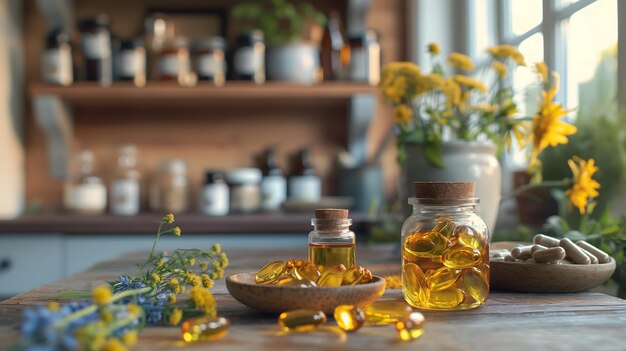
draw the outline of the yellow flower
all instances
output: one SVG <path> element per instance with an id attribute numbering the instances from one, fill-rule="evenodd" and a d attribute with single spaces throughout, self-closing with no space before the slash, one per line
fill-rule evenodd
<path id="1" fill-rule="evenodd" d="M 206 262 L 201 262 L 200 265 L 201 270 L 204 271 L 208 270 L 208 263 Z"/>
<path id="2" fill-rule="evenodd" d="M 185 282 L 189 284 L 193 283 L 195 277 L 195 273 L 192 271 L 188 271 L 186 275 Z"/>
<path id="3" fill-rule="evenodd" d="M 203 310 L 206 315 L 215 316 L 216 314 L 216 304 L 213 296 L 210 291 L 206 289 L 198 286 L 192 288 L 189 294 L 190 298 L 193 302 L 196 307 Z"/>
<path id="4" fill-rule="evenodd" d="M 59 303 L 55 301 L 50 301 L 48 305 L 48 309 L 53 312 L 57 312 L 60 308 L 60 304 Z"/>
<path id="5" fill-rule="evenodd" d="M 107 340 L 104 344 L 100 350 L 103 351 L 126 351 L 127 349 L 121 341 L 115 338 L 110 338 L 112 339 Z"/>
<path id="6" fill-rule="evenodd" d="M 169 303 L 173 303 L 172 304 L 176 302 L 177 298 L 175 294 L 168 294 L 167 296 Z"/>
<path id="7" fill-rule="evenodd" d="M 500 79 L 503 79 L 507 74 L 507 68 L 505 64 L 499 61 L 494 61 L 491 65 L 491 66 L 494 70 Z"/>
<path id="8" fill-rule="evenodd" d="M 127 306 L 127 310 L 129 315 L 134 318 L 139 316 L 142 311 L 142 310 L 138 305 L 134 304 L 128 304 Z"/>
<path id="9" fill-rule="evenodd" d="M 542 101 L 538 113 L 533 118 L 533 125 L 532 129 L 533 139 L 533 148 L 531 156 L 530 167 L 534 166 L 538 156 L 543 150 L 549 146 L 555 147 L 560 144 L 566 144 L 568 140 L 567 136 L 576 133 L 578 128 L 559 119 L 571 110 L 565 110 L 562 105 L 553 101 L 555 95 L 558 90 L 559 76 L 555 71 L 553 74 L 555 82 L 552 88 L 548 91 L 542 92 Z"/>
<path id="10" fill-rule="evenodd" d="M 170 213 L 165 216 L 164 215 L 163 221 L 164 223 L 171 224 L 174 222 L 174 215 Z"/>
<path id="11" fill-rule="evenodd" d="M 156 264 L 157 269 L 158 268 L 163 266 L 164 265 L 164 261 L 162 258 L 158 260 Z"/>
<path id="12" fill-rule="evenodd" d="M 138 334 L 136 330 L 132 330 L 123 334 L 121 338 L 122 342 L 127 346 L 130 347 L 134 346 L 137 342 L 138 336 Z"/>
<path id="13" fill-rule="evenodd" d="M 430 43 L 428 46 L 428 52 L 433 55 L 438 55 L 440 52 L 440 46 L 436 43 Z"/>
<path id="14" fill-rule="evenodd" d="M 194 266 L 196 261 L 195 262 L 195 257 L 194 259 L 193 257 L 189 259 L 188 264 L 190 266 Z"/>
<path id="15" fill-rule="evenodd" d="M 169 283 L 169 286 L 172 288 L 178 287 L 179 285 L 180 284 L 178 279 L 176 278 L 172 278 Z"/>
<path id="16" fill-rule="evenodd" d="M 229 264 L 229 261 L 227 256 L 226 253 L 221 253 L 219 258 L 221 261 L 222 262 L 221 265 L 222 268 L 226 268 Z"/>
<path id="17" fill-rule="evenodd" d="M 100 320 L 106 323 L 108 323 L 112 322 L 114 318 L 111 312 L 107 309 L 106 309 L 102 311 L 100 315 Z"/>
<path id="18" fill-rule="evenodd" d="M 416 97 L 418 93 L 415 88 L 417 79 L 419 78 L 421 70 L 415 63 L 409 62 L 391 62 L 383 67 L 380 86 L 384 96 L 388 100 L 395 103 L 399 103 L 403 100 L 411 100 Z"/>
<path id="19" fill-rule="evenodd" d="M 543 62 L 539 62 L 535 63 L 535 68 L 537 72 L 540 76 L 542 80 L 542 82 L 547 83 L 548 81 L 548 69 L 547 65 Z"/>
<path id="20" fill-rule="evenodd" d="M 453 78 L 449 78 L 444 81 L 442 88 L 442 90 L 446 98 L 448 106 L 455 106 L 459 104 L 461 99 L 461 89 L 458 83 L 455 82 Z"/>
<path id="21" fill-rule="evenodd" d="M 519 65 L 526 66 L 524 57 L 516 48 L 510 45 L 497 45 L 499 46 L 494 46 L 488 49 L 488 53 L 492 55 L 493 57 L 505 59 L 506 58 L 510 58 Z"/>
<path id="22" fill-rule="evenodd" d="M 211 251 L 215 253 L 220 253 L 221 251 L 221 245 L 218 243 L 212 245 Z"/>
<path id="23" fill-rule="evenodd" d="M 109 303 L 110 300 L 112 296 L 112 292 L 109 286 L 105 285 L 100 285 L 95 287 L 92 291 L 92 295 L 94 303 L 98 305 L 103 305 Z"/>
<path id="24" fill-rule="evenodd" d="M 576 206 L 581 214 L 585 214 L 590 199 L 599 196 L 597 189 L 600 189 L 600 184 L 591 177 L 599 170 L 595 165 L 594 159 L 590 159 L 586 161 L 575 156 L 572 159 L 568 160 L 568 163 L 573 175 L 572 181 L 573 181 L 572 187 L 564 193 L 569 197 L 570 205 Z"/>
<path id="25" fill-rule="evenodd" d="M 151 274 L 151 278 L 155 283 L 159 283 L 161 280 L 161 276 L 157 275 L 159 274 L 153 273 Z"/>
<path id="26" fill-rule="evenodd" d="M 480 103 L 472 106 L 469 108 L 478 112 L 488 113 L 492 113 L 497 111 L 497 105 L 491 104 L 487 102 L 482 102 Z"/>
<path id="27" fill-rule="evenodd" d="M 452 52 L 448 57 L 448 63 L 454 67 L 461 70 L 466 71 L 470 71 L 474 69 L 474 64 L 472 60 L 469 56 L 456 52 Z"/>
<path id="28" fill-rule="evenodd" d="M 202 278 L 199 276 L 194 276 L 192 281 L 191 284 L 193 286 L 202 286 Z"/>
<path id="29" fill-rule="evenodd" d="M 473 78 L 461 75 L 455 75 L 454 78 L 455 82 L 462 86 L 464 86 L 470 89 L 474 89 L 484 93 L 488 92 L 487 91 L 487 89 L 485 85 L 481 82 Z"/>
<path id="30" fill-rule="evenodd" d="M 175 227 L 172 229 L 172 233 L 176 236 L 180 236 L 181 234 L 181 229 L 179 227 Z"/>
<path id="31" fill-rule="evenodd" d="M 394 119 L 395 123 L 404 125 L 409 123 L 412 117 L 412 112 L 411 108 L 407 105 L 405 104 L 401 104 L 396 107 L 394 111 Z"/>
<path id="32" fill-rule="evenodd" d="M 179 309 L 174 309 L 170 315 L 168 320 L 171 325 L 175 325 L 179 324 L 182 318 L 183 314 L 181 310 Z"/>
<path id="33" fill-rule="evenodd" d="M 212 288 L 214 285 L 214 283 L 212 279 L 206 274 L 202 274 L 201 276 L 202 280 L 202 283 L 205 288 Z"/>
<path id="34" fill-rule="evenodd" d="M 402 287 L 401 277 L 398 275 L 390 275 L 392 276 L 387 276 L 384 278 L 386 283 L 385 285 L 386 289 L 398 289 Z"/>

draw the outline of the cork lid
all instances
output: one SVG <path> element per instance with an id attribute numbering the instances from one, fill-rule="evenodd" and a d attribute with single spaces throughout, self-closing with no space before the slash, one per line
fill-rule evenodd
<path id="1" fill-rule="evenodd" d="M 318 219 L 331 220 L 346 219 L 348 218 L 349 210 L 347 209 L 315 209 L 315 218 Z"/>
<path id="2" fill-rule="evenodd" d="M 415 182 L 415 194 L 417 199 L 429 199 L 436 200 L 453 199 L 457 200 L 470 199 L 475 199 L 475 194 L 476 182 Z"/>

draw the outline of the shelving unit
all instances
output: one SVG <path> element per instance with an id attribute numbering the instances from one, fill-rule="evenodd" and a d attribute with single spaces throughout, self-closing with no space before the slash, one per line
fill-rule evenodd
<path id="1" fill-rule="evenodd" d="M 154 234 L 155 228 L 154 220 L 159 218 L 158 214 L 147 213 L 131 217 L 125 217 L 109 215 L 83 216 L 67 214 L 27 215 L 14 220 L 0 221 L 0 233 L 27 233 L 31 234 L 46 233 L 58 233 L 67 235 L 104 234 Z M 264 213 L 266 214 L 232 215 L 221 217 L 210 217 L 197 214 L 186 214 L 176 215 L 176 224 L 181 226 L 184 230 L 185 235 L 192 234 L 221 234 L 254 233 L 283 234 L 292 233 L 308 233 L 311 229 L 310 222 L 311 214 L 281 213 Z M 367 227 L 376 221 L 366 214 L 351 213 L 350 217 L 353 221 L 352 229 L 360 233 L 368 233 Z"/>

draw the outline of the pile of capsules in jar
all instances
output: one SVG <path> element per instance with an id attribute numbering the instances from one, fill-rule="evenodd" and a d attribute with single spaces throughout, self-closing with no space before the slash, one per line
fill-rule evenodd
<path id="1" fill-rule="evenodd" d="M 365 325 L 395 325 L 397 338 L 401 341 L 409 341 L 417 339 L 424 333 L 425 318 L 421 313 L 413 311 L 411 307 L 404 303 L 395 301 L 380 301 L 367 305 L 362 309 L 353 305 L 340 305 L 335 308 L 333 316 L 338 327 L 345 332 L 355 332 Z M 285 312 L 279 315 L 278 324 L 285 333 L 313 331 L 325 327 L 329 318 L 321 311 L 300 309 Z"/>
<path id="2" fill-rule="evenodd" d="M 541 234 L 536 234 L 533 239 L 533 245 L 528 245 L 515 247 L 511 251 L 504 249 L 492 253 L 491 260 L 503 260 L 507 262 L 522 262 L 544 264 L 580 264 L 584 265 L 609 263 L 611 259 L 608 254 L 585 241 L 581 240 L 575 243 L 568 238 L 558 239 Z"/>
<path id="3" fill-rule="evenodd" d="M 299 259 L 297 260 L 280 261 L 270 262 L 259 270 L 255 277 L 256 284 L 261 284 L 307 288 L 314 287 L 337 287 L 343 285 L 353 285 L 369 283 L 372 279 L 372 274 L 368 269 L 357 265 L 347 268 L 342 264 L 328 266 L 320 265 L 318 266 L 307 260 Z"/>
<path id="4" fill-rule="evenodd" d="M 421 309 L 438 310 L 456 310 L 476 308 L 486 301 L 489 291 L 489 241 L 487 232 L 481 232 L 468 225 L 457 225 L 451 220 L 439 219 L 432 228 L 421 227 L 405 236 L 402 245 L 402 276 L 403 294 L 406 300 L 410 305 Z"/>

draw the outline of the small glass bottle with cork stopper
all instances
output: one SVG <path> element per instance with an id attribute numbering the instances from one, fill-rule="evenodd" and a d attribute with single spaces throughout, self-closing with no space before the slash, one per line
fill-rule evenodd
<path id="1" fill-rule="evenodd" d="M 317 266 L 327 267 L 341 264 L 348 268 L 354 266 L 356 262 L 356 246 L 355 233 L 349 229 L 352 222 L 348 217 L 348 209 L 316 209 L 314 217 L 311 222 L 315 229 L 309 233 L 309 260 Z"/>
<path id="2" fill-rule="evenodd" d="M 463 310 L 479 307 L 486 302 L 489 292 L 489 247 L 490 237 L 486 224 L 475 212 L 475 207 L 479 200 L 475 195 L 475 182 L 415 182 L 415 197 L 409 199 L 409 203 L 413 206 L 413 213 L 405 221 L 402 228 L 402 289 L 405 300 L 413 307 L 431 310 Z"/>

